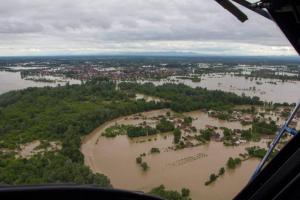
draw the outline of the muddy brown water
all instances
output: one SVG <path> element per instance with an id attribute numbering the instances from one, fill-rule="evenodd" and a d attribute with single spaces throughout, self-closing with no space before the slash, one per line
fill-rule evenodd
<path id="1" fill-rule="evenodd" d="M 244 187 L 259 161 L 256 159 L 250 159 L 242 163 L 242 165 L 234 170 L 226 170 L 225 175 L 221 177 L 214 183 L 208 186 L 203 185 L 211 173 L 217 173 L 220 168 L 225 166 L 229 157 L 238 157 L 239 153 L 244 153 L 246 147 L 257 145 L 266 147 L 266 140 L 259 143 L 248 143 L 233 147 L 226 147 L 220 142 L 213 141 L 206 145 L 175 151 L 167 148 L 172 146 L 173 138 L 172 134 L 166 134 L 140 138 L 132 140 L 125 136 L 118 136 L 115 138 L 106 138 L 101 136 L 102 132 L 107 128 L 115 124 L 137 124 L 144 121 L 140 119 L 136 120 L 133 116 L 117 118 L 99 127 L 84 139 L 81 150 L 85 157 L 85 164 L 95 172 L 103 173 L 109 177 L 114 187 L 124 189 L 148 191 L 154 187 L 164 184 L 169 189 L 174 189 L 179 190 L 184 187 L 191 189 L 191 195 L 194 200 L 203 199 L 231 199 Z M 198 128 L 204 128 L 207 124 L 220 127 L 237 128 L 243 128 L 239 122 L 227 122 L 215 119 L 200 111 L 195 111 L 184 114 L 197 118 L 192 124 Z M 136 164 L 135 158 L 144 153 L 148 154 L 143 160 L 147 162 L 150 168 L 147 172 L 143 172 L 140 166 Z M 143 116 L 151 117 L 165 114 L 168 110 L 164 109 L 143 113 Z M 160 148 L 161 152 L 160 154 L 151 155 L 149 152 L 152 147 Z"/>

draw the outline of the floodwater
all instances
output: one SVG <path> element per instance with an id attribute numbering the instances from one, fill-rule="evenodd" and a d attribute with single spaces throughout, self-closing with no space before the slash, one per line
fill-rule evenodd
<path id="1" fill-rule="evenodd" d="M 152 101 L 157 102 L 161 102 L 162 100 L 160 98 L 146 95 L 137 93 L 136 96 L 135 100 L 142 100 L 143 99 L 147 102 L 151 102 Z"/>
<path id="2" fill-rule="evenodd" d="M 99 127 L 89 135 L 83 139 L 81 150 L 85 157 L 85 163 L 95 172 L 103 173 L 109 177 L 114 187 L 123 189 L 148 191 L 157 186 L 164 184 L 168 189 L 181 190 L 183 187 L 191 189 L 191 197 L 195 200 L 203 199 L 216 200 L 233 198 L 246 184 L 259 161 L 256 159 L 250 159 L 242 163 L 242 165 L 234 170 L 226 170 L 225 174 L 209 186 L 203 185 L 208 179 L 210 174 L 215 173 L 217 174 L 220 168 L 225 166 L 229 157 L 238 157 L 240 153 L 245 153 L 245 148 L 251 146 L 258 145 L 266 147 L 266 141 L 258 143 L 248 143 L 233 147 L 225 147 L 222 142 L 216 142 L 212 141 L 205 145 L 179 150 L 170 150 L 173 140 L 173 136 L 169 134 L 130 139 L 126 136 L 118 136 L 115 138 L 106 138 L 101 136 L 102 132 L 107 128 L 115 124 L 137 124 L 143 122 L 143 119 L 136 119 L 132 116 L 129 116 L 116 119 L 106 123 Z M 198 129 L 203 128 L 207 125 L 232 128 L 249 128 L 247 127 L 242 127 L 239 122 L 226 122 L 212 118 L 200 111 L 196 111 L 184 114 L 194 117 L 193 125 Z M 141 167 L 137 165 L 135 159 L 142 153 L 148 154 L 142 159 L 147 162 L 150 168 L 147 172 L 142 171 Z M 145 112 L 143 116 L 151 117 L 166 114 L 167 109 Z M 152 147 L 160 148 L 161 153 L 153 155 L 149 153 Z"/>
<path id="3" fill-rule="evenodd" d="M 37 82 L 29 80 L 25 80 L 21 78 L 20 72 L 10 72 L 0 71 L 0 94 L 2 94 L 13 90 L 17 90 L 24 89 L 30 87 L 41 87 L 50 86 L 54 87 L 58 85 L 58 84 L 63 85 L 67 82 L 48 83 L 42 82 Z M 80 84 L 80 81 L 76 80 L 70 80 L 66 80 L 70 82 L 70 84 Z"/>
<path id="4" fill-rule="evenodd" d="M 187 79 L 181 79 L 174 77 L 167 79 L 159 81 L 152 81 L 155 85 L 159 85 L 170 82 L 173 83 L 183 83 L 189 86 L 194 87 L 199 87 L 206 88 L 210 90 L 220 90 L 235 93 L 239 95 L 245 94 L 247 96 L 257 96 L 261 98 L 261 100 L 267 101 L 271 101 L 279 103 L 287 102 L 292 103 L 298 102 L 300 98 L 300 81 L 291 81 L 283 82 L 279 80 L 273 79 L 259 79 L 257 80 L 249 78 L 247 79 L 244 77 L 231 75 L 229 74 L 225 75 L 217 74 L 203 75 L 200 82 L 193 82 Z"/>
<path id="5" fill-rule="evenodd" d="M 262 79 L 258 80 L 237 76 L 231 75 L 211 74 L 202 76 L 200 82 L 193 82 L 187 79 L 180 79 L 175 77 L 171 77 L 160 81 L 152 81 L 155 85 L 159 85 L 170 82 L 173 83 L 183 83 L 189 86 L 194 87 L 201 87 L 206 88 L 210 90 L 220 90 L 229 92 L 233 92 L 239 95 L 245 94 L 247 96 L 257 96 L 261 98 L 261 100 L 282 103 L 284 102 L 293 103 L 297 102 L 300 98 L 300 81 L 291 81 L 283 82 L 278 80 L 272 79 Z M 30 87 L 38 87 L 63 85 L 67 82 L 46 83 L 44 82 L 33 82 L 35 81 L 21 79 L 20 72 L 10 72 L 0 71 L 0 94 L 13 90 L 24 89 Z M 152 100 L 156 101 L 160 101 L 160 99 L 153 97 L 146 96 L 142 96 L 142 94 L 138 94 L 137 99 L 145 98 L 148 101 Z M 66 79 L 70 84 L 80 84 L 80 80 Z M 55 77 L 45 77 L 45 78 L 53 80 Z M 144 80 L 139 82 L 145 82 Z"/>

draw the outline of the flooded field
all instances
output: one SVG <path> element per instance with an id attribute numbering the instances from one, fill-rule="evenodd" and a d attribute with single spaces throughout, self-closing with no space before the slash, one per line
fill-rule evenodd
<path id="1" fill-rule="evenodd" d="M 258 143 L 248 143 L 236 146 L 225 147 L 222 142 L 211 141 L 207 144 L 190 148 L 186 148 L 181 150 L 174 150 L 169 147 L 173 145 L 173 135 L 169 133 L 131 139 L 126 136 L 118 136 L 114 138 L 108 138 L 101 136 L 105 129 L 116 124 L 136 125 L 144 121 L 142 118 L 137 119 L 133 115 L 116 119 L 106 123 L 99 127 L 89 135 L 83 139 L 81 150 L 85 157 L 85 163 L 95 172 L 105 173 L 110 179 L 114 187 L 126 189 L 148 191 L 154 187 L 164 184 L 167 188 L 179 190 L 184 187 L 189 188 L 193 199 L 231 199 L 246 184 L 249 178 L 259 161 L 256 159 L 250 159 L 243 162 L 241 166 L 233 170 L 226 170 L 225 175 L 221 176 L 216 182 L 208 186 L 203 185 L 208 179 L 210 174 L 217 173 L 220 168 L 225 166 L 229 157 L 238 157 L 240 153 L 245 153 L 245 148 L 256 145 L 266 147 L 267 139 Z M 210 117 L 207 114 L 200 111 L 195 111 L 183 114 L 194 118 L 192 125 L 199 129 L 204 129 L 207 125 L 221 127 L 227 127 L 233 129 L 246 129 L 250 127 L 244 127 L 238 122 L 227 122 Z M 143 153 L 147 155 L 143 158 L 148 164 L 150 168 L 148 171 L 144 172 L 136 162 L 136 158 Z M 165 109 L 141 113 L 148 118 L 161 115 L 165 115 L 170 110 Z M 160 149 L 161 154 L 151 154 L 150 151 L 154 147 Z M 150 124 L 156 122 L 152 121 L 146 121 Z"/>
<path id="2" fill-rule="evenodd" d="M 245 94 L 247 96 L 257 96 L 261 98 L 261 100 L 267 101 L 271 101 L 281 103 L 286 102 L 290 103 L 294 103 L 299 100 L 300 86 L 300 81 L 291 81 L 283 82 L 279 80 L 273 79 L 259 79 L 257 80 L 249 78 L 247 80 L 245 77 L 230 75 L 211 74 L 202 76 L 200 82 L 194 82 L 188 79 L 182 79 L 175 77 L 159 81 L 151 81 L 156 85 L 160 85 L 164 83 L 183 83 L 189 86 L 194 87 L 199 87 L 206 88 L 210 90 L 220 90 L 235 93 L 239 95 Z"/>
<path id="3" fill-rule="evenodd" d="M 20 73 L 21 72 L 10 72 L 0 71 L 0 78 L 1 82 L 0 87 L 0 94 L 2 94 L 13 90 L 17 90 L 24 89 L 30 87 L 41 87 L 50 86 L 54 87 L 58 85 L 58 84 L 63 85 L 67 83 L 65 82 L 59 82 L 55 83 L 45 82 L 37 82 L 29 80 L 22 79 Z M 80 81 L 76 80 L 73 80 L 69 79 L 71 80 L 66 80 L 70 82 L 70 84 L 80 84 Z"/>
<path id="4" fill-rule="evenodd" d="M 151 81 L 156 85 L 160 85 L 164 83 L 183 83 L 189 86 L 194 87 L 201 87 L 206 88 L 210 90 L 219 90 L 236 93 L 236 94 L 241 95 L 245 94 L 247 96 L 256 96 L 260 97 L 263 101 L 271 101 L 281 103 L 286 102 L 290 103 L 294 103 L 299 100 L 300 86 L 300 81 L 289 81 L 283 82 L 279 80 L 269 79 L 261 79 L 257 80 L 238 76 L 230 75 L 211 74 L 202 76 L 200 82 L 194 82 L 188 79 L 181 79 L 176 77 L 172 77 L 159 81 Z M 19 72 L 0 72 L 0 78 L 1 82 L 0 87 L 0 94 L 13 90 L 24 89 L 30 87 L 38 87 L 64 85 L 67 81 L 71 84 L 80 84 L 80 80 L 69 79 L 54 83 L 48 82 L 37 82 L 35 81 L 22 79 Z M 152 100 L 159 101 L 159 99 L 152 97 L 145 96 L 142 94 L 138 94 L 136 98 L 137 99 L 145 98 L 147 102 Z M 42 77 L 51 80 L 56 80 L 58 77 Z M 145 82 L 144 80 L 139 82 Z"/>

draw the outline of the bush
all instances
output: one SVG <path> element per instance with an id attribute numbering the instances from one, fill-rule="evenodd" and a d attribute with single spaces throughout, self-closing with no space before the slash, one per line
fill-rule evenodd
<path id="1" fill-rule="evenodd" d="M 181 138 L 181 134 L 182 134 L 180 129 L 176 128 L 173 132 L 174 138 L 174 143 L 177 144 L 179 143 Z"/>
<path id="2" fill-rule="evenodd" d="M 141 166 L 143 170 L 143 171 L 147 171 L 149 168 L 148 164 L 146 162 L 142 162 L 141 165 Z"/>
<path id="3" fill-rule="evenodd" d="M 142 158 L 141 157 L 137 157 L 136 159 L 136 163 L 141 164 L 142 162 Z"/>
<path id="4" fill-rule="evenodd" d="M 175 128 L 173 123 L 169 121 L 165 118 L 162 118 L 159 123 L 158 125 L 157 123 L 156 129 L 160 131 L 162 133 L 173 131 Z"/>
<path id="5" fill-rule="evenodd" d="M 135 137 L 140 137 L 144 136 L 153 135 L 157 133 L 156 129 L 153 128 L 148 126 L 146 127 L 142 127 L 140 126 L 136 127 L 132 126 L 127 128 L 127 133 L 128 137 L 132 138 Z"/>
<path id="6" fill-rule="evenodd" d="M 179 192 L 170 190 L 166 190 L 164 185 L 161 185 L 161 186 L 154 188 L 148 193 L 151 195 L 153 195 L 158 196 L 166 200 L 190 200 L 189 196 L 190 194 L 189 190 L 187 189 L 182 189 L 181 194 Z M 188 195 L 188 196 L 185 195 L 189 194 Z"/>
<path id="7" fill-rule="evenodd" d="M 278 128 L 275 121 L 270 121 L 272 122 L 268 123 L 264 121 L 262 122 L 254 122 L 252 126 L 253 133 L 254 132 L 258 134 L 264 134 L 271 135 L 275 135 L 278 129 Z"/>
<path id="8" fill-rule="evenodd" d="M 160 152 L 159 148 L 151 148 L 150 154 L 151 152 L 151 154 L 160 153 Z"/>
<path id="9" fill-rule="evenodd" d="M 218 176 L 214 174 L 211 174 L 208 181 L 206 182 L 205 183 L 206 186 L 212 183 L 217 180 Z"/>
<path id="10" fill-rule="evenodd" d="M 218 175 L 219 176 L 223 175 L 225 172 L 225 168 L 223 167 L 221 168 L 220 169 Z"/>
<path id="11" fill-rule="evenodd" d="M 201 135 L 202 138 L 206 141 L 210 141 L 211 139 L 212 133 L 213 135 L 213 130 L 211 129 L 205 129 L 207 130 L 202 130 L 200 131 Z"/>
<path id="12" fill-rule="evenodd" d="M 241 159 L 239 158 L 232 159 L 234 158 L 230 157 L 227 162 L 227 167 L 230 169 L 234 169 L 239 165 L 241 164 Z"/>
<path id="13" fill-rule="evenodd" d="M 190 190 L 186 188 L 183 188 L 181 191 L 182 197 L 189 197 L 190 195 Z"/>
<path id="14" fill-rule="evenodd" d="M 267 152 L 267 150 L 263 148 L 257 147 L 259 146 L 256 146 L 247 148 L 246 149 L 250 157 L 261 158 L 263 158 Z"/>
<path id="15" fill-rule="evenodd" d="M 185 117 L 184 120 L 184 124 L 187 124 L 188 125 L 192 124 L 193 119 L 190 117 Z"/>

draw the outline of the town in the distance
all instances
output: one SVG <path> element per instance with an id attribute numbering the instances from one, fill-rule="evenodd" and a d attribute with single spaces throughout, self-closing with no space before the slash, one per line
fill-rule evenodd
<path id="1" fill-rule="evenodd" d="M 245 186 L 258 163 L 265 154 L 279 127 L 284 123 L 295 103 L 299 100 L 300 88 L 300 59 L 293 57 L 222 57 L 121 55 L 109 56 L 0 57 L 0 184 L 11 184 L 15 185 L 28 184 L 61 183 L 94 184 L 103 187 L 111 187 L 144 192 L 170 199 L 186 200 L 191 199 L 231 199 Z M 274 151 L 272 157 L 289 141 L 290 137 L 286 136 Z M 300 130 L 300 112 L 291 123 L 296 129 Z"/>

